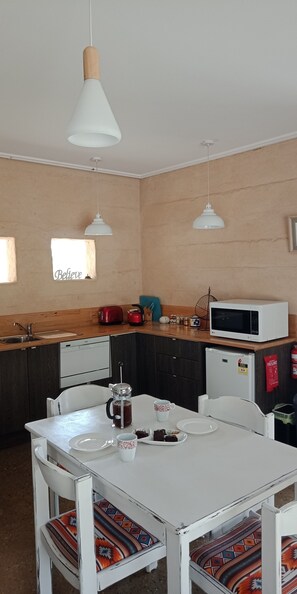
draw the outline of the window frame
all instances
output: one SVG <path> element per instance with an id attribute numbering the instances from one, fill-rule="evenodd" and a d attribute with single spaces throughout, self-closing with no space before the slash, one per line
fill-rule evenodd
<path id="1" fill-rule="evenodd" d="M 97 278 L 96 263 L 96 245 L 93 239 L 54 238 L 53 238 L 51 240 L 51 250 L 52 270 L 53 280 L 58 282 L 65 281 L 73 281 L 96 280 Z M 82 270 L 79 270 L 82 264 L 76 265 L 77 258 L 83 259 Z M 81 254 L 79 254 L 79 244 L 81 247 Z M 61 254 L 61 249 L 64 249 L 64 254 Z"/>

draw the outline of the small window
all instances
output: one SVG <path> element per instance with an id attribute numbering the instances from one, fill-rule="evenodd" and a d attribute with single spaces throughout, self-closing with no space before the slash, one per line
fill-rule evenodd
<path id="1" fill-rule="evenodd" d="M 16 271 L 16 260 L 15 243 L 15 239 L 10 237 L 0 237 L 0 283 L 9 283 L 16 282 L 17 278 Z"/>
<path id="2" fill-rule="evenodd" d="M 95 244 L 94 240 L 57 239 L 52 239 L 51 244 L 53 275 L 54 280 L 61 281 L 95 279 L 96 277 L 96 257 Z"/>

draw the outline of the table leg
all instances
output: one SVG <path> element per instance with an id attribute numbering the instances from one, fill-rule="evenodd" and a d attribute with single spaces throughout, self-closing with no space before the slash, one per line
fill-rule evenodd
<path id="1" fill-rule="evenodd" d="M 167 532 L 167 594 L 191 594 L 191 586 L 189 574 L 189 545 L 188 540 L 181 535 L 174 533 Z"/>

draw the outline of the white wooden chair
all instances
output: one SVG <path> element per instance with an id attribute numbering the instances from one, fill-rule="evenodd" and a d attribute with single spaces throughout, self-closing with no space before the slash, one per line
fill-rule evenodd
<path id="1" fill-rule="evenodd" d="M 262 594 L 282 594 L 282 585 L 286 594 L 297 593 L 297 540 L 294 536 L 297 532 L 297 502 L 294 501 L 278 509 L 264 502 L 261 517 L 253 517 L 247 518 L 241 522 L 230 531 L 219 538 L 211 541 L 192 551 L 190 563 L 190 579 L 196 584 L 207 594 L 228 594 L 233 593 L 256 594 L 262 590 Z"/>
<path id="2" fill-rule="evenodd" d="M 238 426 L 266 437 L 274 439 L 274 413 L 264 414 L 256 403 L 251 401 L 232 396 L 224 396 L 212 399 L 205 394 L 198 397 L 198 410 L 202 415 L 211 417 L 217 420 Z M 224 523 L 213 531 L 211 535 L 216 536 L 230 529 L 232 525 L 237 522 L 247 514 L 242 514 Z M 274 505 L 274 496 L 266 500 L 270 505 Z M 253 510 L 258 511 L 258 507 Z"/>
<path id="3" fill-rule="evenodd" d="M 47 443 L 45 438 L 32 439 L 32 465 L 37 576 L 37 592 L 44 594 L 52 594 L 51 562 L 53 563 L 71 585 L 79 590 L 81 594 L 94 594 L 147 566 L 156 567 L 157 561 L 166 555 L 166 547 L 152 535 L 112 506 L 107 500 L 92 503 L 92 479 L 90 475 L 76 477 L 47 460 Z M 61 497 L 75 501 L 75 509 L 52 519 L 49 513 L 49 488 Z"/>
<path id="4" fill-rule="evenodd" d="M 111 396 L 110 388 L 89 384 L 71 387 L 66 389 L 55 399 L 47 398 L 47 417 L 65 414 L 75 411 L 95 406 L 106 403 Z"/>
<path id="5" fill-rule="evenodd" d="M 90 384 L 75 386 L 64 390 L 56 399 L 47 398 L 47 417 L 49 417 L 61 415 L 106 403 L 111 396 L 111 392 L 109 388 Z M 51 512 L 56 515 L 59 513 L 59 500 L 58 496 L 51 492 L 50 497 Z M 98 499 L 102 496 L 98 493 L 94 492 L 94 499 Z M 55 462 L 51 456 L 51 461 Z"/>
<path id="6" fill-rule="evenodd" d="M 202 415 L 209 416 L 215 419 L 228 423 L 237 425 L 252 431 L 266 437 L 274 439 L 274 413 L 264 414 L 256 403 L 233 396 L 224 396 L 212 399 L 205 394 L 198 397 L 198 410 Z"/>

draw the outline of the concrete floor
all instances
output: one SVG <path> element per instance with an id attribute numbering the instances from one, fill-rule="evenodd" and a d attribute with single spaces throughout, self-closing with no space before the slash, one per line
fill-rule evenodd
<path id="1" fill-rule="evenodd" d="M 0 450 L 0 474 L 1 478 L 0 497 L 0 594 L 36 594 L 34 536 L 32 495 L 30 445 L 27 443 L 11 448 Z M 163 559 L 159 564 L 158 569 L 150 574 L 142 571 L 107 589 L 108 594 L 166 594 L 166 563 Z M 53 594 L 73 594 L 77 593 L 59 574 L 54 572 Z M 281 494 L 276 503 L 280 505 L 292 499 L 293 495 L 292 489 L 288 489 Z M 193 594 L 202 592 L 193 584 Z"/>

